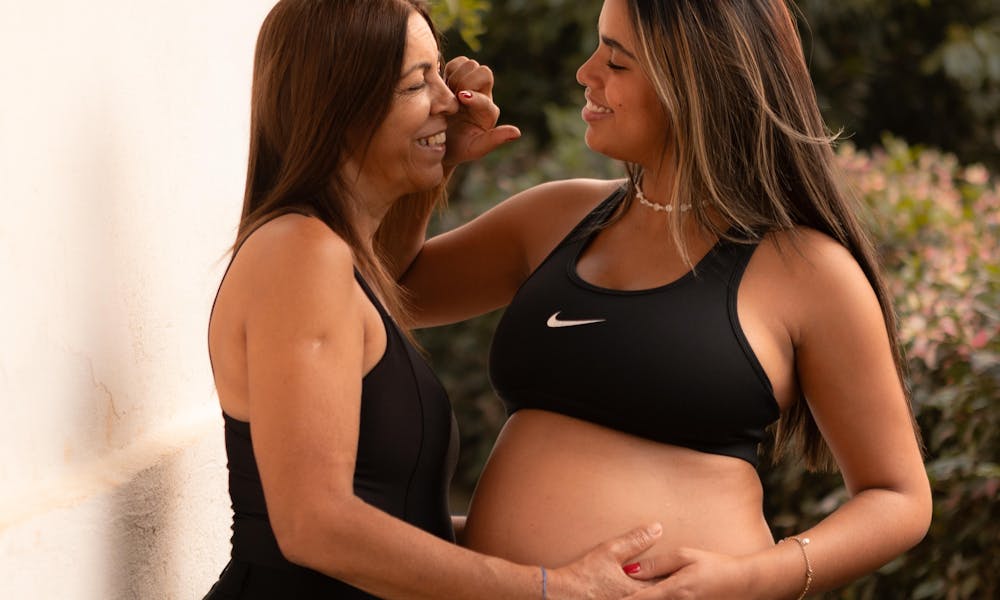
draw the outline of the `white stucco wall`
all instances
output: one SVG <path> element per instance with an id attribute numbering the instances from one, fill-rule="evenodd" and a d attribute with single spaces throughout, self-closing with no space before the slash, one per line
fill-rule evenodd
<path id="1" fill-rule="evenodd" d="M 149 598 L 200 598 L 228 558 L 229 516 L 221 422 L 209 371 L 205 332 L 210 305 L 238 219 L 245 170 L 250 73 L 256 31 L 274 0 L 61 0 L 33 2 L 0 1 L 0 597 L 80 599 Z"/>

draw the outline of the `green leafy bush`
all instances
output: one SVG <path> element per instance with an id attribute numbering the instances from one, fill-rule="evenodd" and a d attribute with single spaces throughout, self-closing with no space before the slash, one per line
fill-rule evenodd
<path id="1" fill-rule="evenodd" d="M 431 4 L 431 15 L 438 27 L 443 31 L 451 31 L 458 34 L 463 42 L 472 50 L 478 51 L 480 47 L 479 35 L 484 34 L 483 15 L 489 8 L 489 2 L 485 0 L 441 0 Z"/>
<path id="2" fill-rule="evenodd" d="M 900 336 L 907 354 L 912 401 L 925 441 L 928 471 L 934 494 L 934 516 L 928 536 L 919 546 L 876 573 L 838 592 L 839 598 L 995 598 L 1000 594 L 1000 507 L 996 499 L 1000 484 L 1000 313 L 1000 188 L 982 165 L 962 167 L 953 156 L 886 138 L 881 147 L 865 154 L 846 144 L 838 153 L 843 167 L 864 199 L 879 243 L 900 318 Z M 806 475 L 798 464 L 782 464 L 766 469 L 767 508 L 779 536 L 806 528 L 846 498 L 838 476 Z"/>

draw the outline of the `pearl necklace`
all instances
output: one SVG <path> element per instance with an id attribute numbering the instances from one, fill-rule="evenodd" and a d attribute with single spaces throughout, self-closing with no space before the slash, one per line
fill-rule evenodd
<path id="1" fill-rule="evenodd" d="M 639 186 L 635 184 L 635 191 L 636 197 L 640 204 L 656 211 L 669 213 L 673 211 L 674 207 L 673 205 L 660 204 L 648 200 Z M 685 203 L 680 205 L 680 211 L 684 212 L 691 209 L 691 203 Z"/>

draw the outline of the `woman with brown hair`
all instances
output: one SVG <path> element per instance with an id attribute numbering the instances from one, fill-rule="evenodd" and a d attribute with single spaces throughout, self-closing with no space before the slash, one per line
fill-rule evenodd
<path id="1" fill-rule="evenodd" d="M 209 350 L 224 420 L 233 520 L 232 559 L 207 598 L 481 598 L 568 597 L 619 598 L 646 585 L 623 574 L 620 564 L 648 547 L 659 533 L 656 525 L 638 529 L 598 546 L 575 564 L 548 573 L 538 566 L 483 556 L 456 545 L 446 499 L 458 443 L 452 413 L 443 388 L 408 339 L 400 294 L 380 255 L 399 238 L 395 230 L 438 198 L 445 175 L 445 141 L 454 149 L 449 165 L 519 134 L 514 128 L 493 128 L 498 112 L 487 94 L 462 90 L 461 105 L 442 79 L 439 40 L 420 0 L 281 0 L 262 25 L 254 64 L 250 155 L 245 200 L 232 260 L 220 286 L 209 324 Z M 489 91 L 493 79 L 480 70 L 475 90 Z M 472 125 L 474 115 L 486 118 L 488 132 Z"/>
<path id="2" fill-rule="evenodd" d="M 902 378 L 893 310 L 873 250 L 835 166 L 832 142 L 821 119 L 793 18 L 784 0 L 605 0 L 598 25 L 600 45 L 576 75 L 586 91 L 587 146 L 629 165 L 624 181 L 571 180 L 544 184 L 516 195 L 471 222 L 423 243 L 401 281 L 413 297 L 415 321 L 423 326 L 453 322 L 509 305 L 495 332 L 490 359 L 490 378 L 510 414 L 477 486 L 462 537 L 469 548 L 520 562 L 557 566 L 571 562 L 595 542 L 633 522 L 660 521 L 665 531 L 656 546 L 624 569 L 639 579 L 663 579 L 634 598 L 799 598 L 836 587 L 884 564 L 921 540 L 929 524 L 932 499 Z M 762 512 L 762 487 L 756 470 L 759 444 L 775 422 L 777 449 L 816 466 L 838 465 L 852 498 L 815 526 L 776 545 Z M 478 65 L 460 59 L 448 64 L 449 83 L 458 89 Z"/>

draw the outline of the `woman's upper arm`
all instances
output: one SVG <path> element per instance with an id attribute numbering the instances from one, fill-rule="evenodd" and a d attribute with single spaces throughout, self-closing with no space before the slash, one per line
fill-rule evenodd
<path id="1" fill-rule="evenodd" d="M 886 327 L 875 292 L 857 263 L 845 248 L 820 233 L 808 232 L 803 236 L 804 252 L 795 259 L 799 264 L 795 269 L 801 310 L 797 315 L 796 367 L 802 390 L 811 411 L 842 472 L 849 491 L 853 494 L 865 489 L 882 488 L 907 493 L 924 493 L 928 489 L 922 458 L 902 384 L 897 373 Z"/>
<path id="2" fill-rule="evenodd" d="M 347 245 L 318 220 L 289 215 L 258 230 L 241 251 L 253 266 L 245 271 L 249 280 L 246 297 L 246 350 L 248 401 L 254 450 L 272 522 L 278 538 L 299 525 L 299 514 L 323 503 L 353 494 L 353 476 L 358 435 L 364 347 L 363 297 L 354 279 L 352 254 Z"/>
<path id="3" fill-rule="evenodd" d="M 535 267 L 587 213 L 618 186 L 620 182 L 579 179 L 544 183 L 517 194 L 464 225 L 428 240 L 400 281 L 412 294 L 416 323 L 422 327 L 456 322 L 505 306 Z"/>

